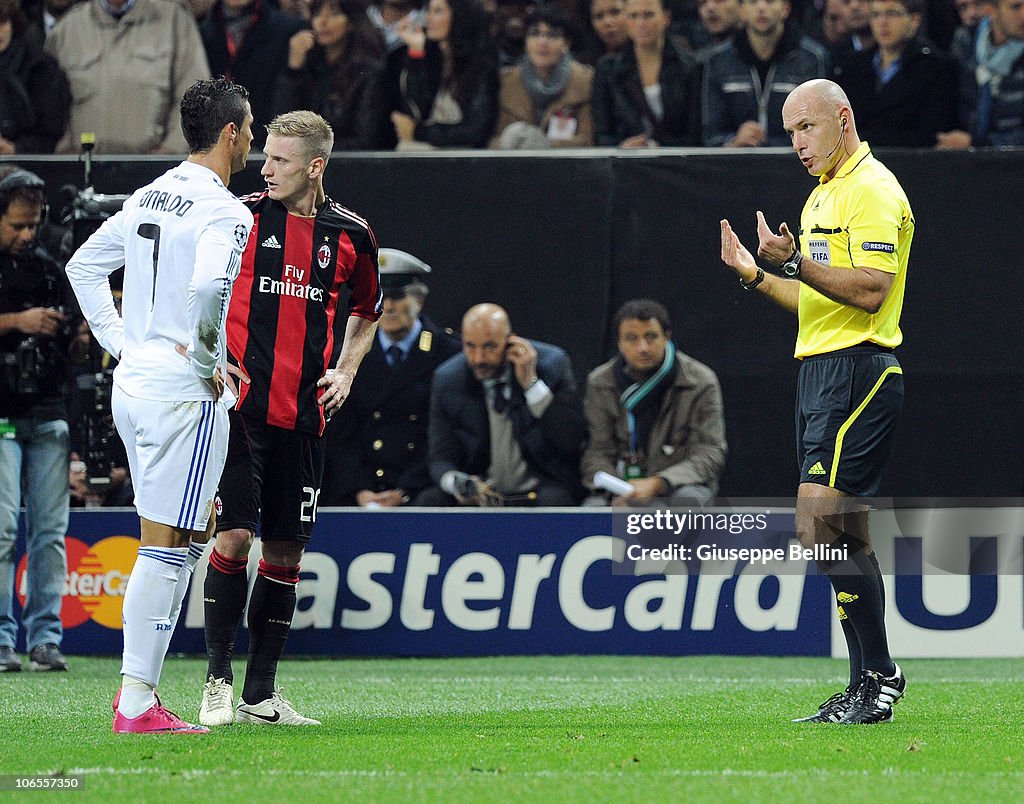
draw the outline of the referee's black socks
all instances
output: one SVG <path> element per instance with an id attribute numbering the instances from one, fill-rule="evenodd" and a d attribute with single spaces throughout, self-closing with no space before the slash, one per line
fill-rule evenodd
<path id="1" fill-rule="evenodd" d="M 828 576 L 835 592 L 840 619 L 850 652 L 850 668 L 852 677 L 855 671 L 855 645 L 859 652 L 859 668 L 856 672 L 856 681 L 860 676 L 860 669 L 872 670 L 890 677 L 896 670 L 888 649 L 884 618 L 884 591 L 877 560 L 872 553 L 865 553 L 866 545 L 845 532 L 831 546 L 835 548 L 845 548 L 845 559 L 818 562 L 819 569 Z"/>

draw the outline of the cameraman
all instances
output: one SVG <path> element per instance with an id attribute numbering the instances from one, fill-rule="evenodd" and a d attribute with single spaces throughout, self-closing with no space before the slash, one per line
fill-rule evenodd
<path id="1" fill-rule="evenodd" d="M 12 594 L 15 542 L 23 493 L 26 509 L 27 597 L 23 612 L 30 670 L 67 670 L 67 663 L 61 652 L 62 630 L 60 611 L 67 570 L 65 543 L 69 512 L 69 431 L 64 397 L 74 321 L 68 311 L 78 310 L 63 271 L 35 239 L 46 209 L 45 184 L 36 174 L 7 165 L 0 167 L 0 672 L 21 671 L 21 661 L 14 651 L 17 633 Z"/>

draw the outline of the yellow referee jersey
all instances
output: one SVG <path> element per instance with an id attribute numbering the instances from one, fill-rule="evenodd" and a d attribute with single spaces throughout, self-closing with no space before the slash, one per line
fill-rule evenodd
<path id="1" fill-rule="evenodd" d="M 899 320 L 903 304 L 909 255 L 914 232 L 914 218 L 906 195 L 894 175 L 871 154 L 868 142 L 863 142 L 831 181 L 822 175 L 819 185 L 811 192 L 801 215 L 801 251 L 805 256 L 838 270 L 871 268 L 896 275 L 891 288 L 880 310 L 875 314 L 833 301 L 804 283 L 800 285 L 798 316 L 799 329 L 795 353 L 797 358 L 834 351 L 869 341 L 887 347 L 897 347 L 902 341 Z"/>

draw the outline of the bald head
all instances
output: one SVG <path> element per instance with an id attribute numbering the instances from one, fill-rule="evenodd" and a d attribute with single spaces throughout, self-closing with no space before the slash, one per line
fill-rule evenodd
<path id="1" fill-rule="evenodd" d="M 783 113 L 784 120 L 787 113 L 787 108 L 803 108 L 828 115 L 838 114 L 842 108 L 850 108 L 850 102 L 844 90 L 836 83 L 827 79 L 812 79 L 801 84 L 791 91 L 784 104 Z"/>
<path id="2" fill-rule="evenodd" d="M 484 327 L 497 331 L 504 330 L 501 334 L 505 335 L 509 334 L 511 328 L 507 312 L 501 307 L 492 303 L 483 303 L 471 307 L 464 315 L 462 323 L 463 334 L 468 327 Z"/>
<path id="3" fill-rule="evenodd" d="M 471 307 L 465 314 L 462 321 L 462 332 L 463 352 L 470 368 L 477 380 L 496 379 L 506 371 L 506 353 L 511 327 L 507 312 L 500 306 L 488 302 Z"/>

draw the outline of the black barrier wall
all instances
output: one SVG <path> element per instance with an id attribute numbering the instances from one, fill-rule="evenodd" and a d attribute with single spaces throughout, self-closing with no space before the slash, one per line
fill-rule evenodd
<path id="1" fill-rule="evenodd" d="M 563 345 L 572 355 L 579 380 L 615 350 L 609 322 L 616 308 L 629 297 L 650 296 L 666 303 L 673 315 L 678 346 L 717 370 L 724 390 L 730 454 L 721 490 L 724 496 L 781 496 L 794 493 L 797 473 L 793 410 L 797 362 L 792 357 L 797 321 L 758 295 L 745 293 L 719 259 L 719 219 L 727 216 L 748 246 L 756 246 L 754 210 L 761 209 L 774 227 L 784 220 L 797 230 L 802 203 L 814 184 L 790 152 L 659 152 L 655 154 L 598 150 L 538 157 L 475 153 L 335 156 L 326 172 L 328 194 L 369 219 L 381 245 L 406 249 L 433 265 L 427 311 L 438 322 L 455 328 L 468 305 L 493 300 L 508 308 L 516 333 Z M 1012 496 L 1024 493 L 1024 374 L 1020 314 L 1024 306 L 1016 194 L 1024 184 L 1024 151 L 982 153 L 884 152 L 877 154 L 896 174 L 910 197 L 917 221 L 903 320 L 905 343 L 898 352 L 906 374 L 906 407 L 882 494 L 897 496 Z M 131 192 L 173 164 L 162 158 L 129 160 L 95 158 L 92 182 L 99 193 Z M 81 166 L 73 160 L 24 159 L 20 162 L 45 178 L 54 197 L 61 184 L 81 183 Z M 238 193 L 261 189 L 258 156 L 231 184 Z"/>

